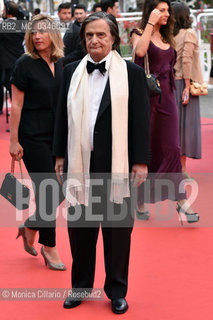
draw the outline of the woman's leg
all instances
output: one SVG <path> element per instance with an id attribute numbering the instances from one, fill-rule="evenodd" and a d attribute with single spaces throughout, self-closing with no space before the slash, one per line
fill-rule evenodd
<path id="1" fill-rule="evenodd" d="M 35 214 L 27 219 L 25 222 L 26 230 L 26 234 L 29 238 L 29 243 L 33 243 L 35 236 L 35 230 L 39 230 L 39 243 L 44 244 L 44 252 L 48 260 L 54 263 L 61 263 L 56 247 L 55 249 L 55 224 L 56 208 L 62 200 L 62 194 L 54 172 L 54 160 L 52 156 L 51 141 L 44 142 L 42 141 L 34 141 L 28 138 L 22 138 L 20 142 L 24 150 L 23 160 L 34 185 L 36 208 Z M 51 187 L 49 187 L 49 182 L 57 188 L 60 200 L 56 201 L 52 191 L 53 191 Z M 48 186 L 45 187 L 46 182 Z M 51 179 L 48 182 L 47 179 Z"/>
<path id="2" fill-rule="evenodd" d="M 186 156 L 181 156 L 182 172 L 186 172 Z"/>

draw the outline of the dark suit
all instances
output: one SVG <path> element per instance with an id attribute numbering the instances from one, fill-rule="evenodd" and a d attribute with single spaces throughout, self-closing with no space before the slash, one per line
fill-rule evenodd
<path id="1" fill-rule="evenodd" d="M 3 106 L 3 86 L 5 86 L 9 92 L 11 97 L 10 76 L 15 62 L 24 52 L 23 44 L 24 38 L 24 33 L 14 31 L 19 28 L 16 27 L 18 20 L 8 19 L 0 23 L 0 110 Z M 12 29 L 9 28 L 13 28 L 14 32 L 7 32 Z"/>
<path id="2" fill-rule="evenodd" d="M 103 200 L 97 207 L 94 207 L 94 211 L 103 212 L 104 219 L 101 223 L 104 243 L 104 250 L 106 277 L 104 288 L 108 298 L 113 299 L 125 297 L 127 291 L 128 269 L 130 245 L 131 234 L 134 220 L 130 214 L 122 221 L 110 223 L 107 219 L 107 204 L 110 199 L 106 199 L 104 191 L 101 195 Z M 149 152 L 149 96 L 143 69 L 130 62 L 127 62 L 129 89 L 128 118 L 128 140 L 129 168 L 131 172 L 132 164 L 148 164 L 150 155 Z M 68 228 L 71 248 L 73 258 L 72 271 L 72 288 L 92 288 L 94 279 L 96 249 L 96 245 L 100 223 L 100 221 L 92 224 L 84 221 L 85 207 L 82 206 L 82 215 L 80 222 L 68 224 Z M 108 80 L 102 99 L 99 110 L 94 130 L 94 148 L 91 155 L 90 170 L 91 173 L 111 173 L 112 144 L 111 109 L 110 88 Z M 79 62 L 68 65 L 64 70 L 63 82 L 57 111 L 54 144 L 53 150 L 55 155 L 64 158 L 66 149 L 68 128 L 67 123 L 67 110 L 66 99 L 72 75 L 76 68 Z M 122 206 L 113 204 L 115 211 L 118 213 Z M 126 198 L 125 202 L 130 210 L 130 200 Z M 69 212 L 70 215 L 75 208 L 71 208 Z"/>
<path id="3" fill-rule="evenodd" d="M 81 43 L 80 34 L 79 36 L 81 26 L 80 25 L 77 20 L 72 24 L 70 24 L 69 28 L 66 32 L 63 38 L 64 46 L 65 46 L 64 50 L 64 54 L 63 63 L 65 65 L 72 62 L 82 59 L 86 54 L 86 53 Z"/>

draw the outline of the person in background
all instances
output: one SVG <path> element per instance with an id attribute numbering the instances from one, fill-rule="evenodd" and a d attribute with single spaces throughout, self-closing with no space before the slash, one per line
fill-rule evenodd
<path id="1" fill-rule="evenodd" d="M 40 8 L 36 8 L 36 10 L 35 8 L 33 14 L 35 15 L 40 14 L 41 11 Z"/>
<path id="2" fill-rule="evenodd" d="M 212 64 L 210 72 L 209 83 L 211 85 L 213 85 L 213 62 Z M 213 56 L 213 33 L 210 33 L 210 43 L 211 53 Z"/>
<path id="3" fill-rule="evenodd" d="M 177 60 L 175 66 L 176 97 L 178 110 L 179 120 L 180 148 L 181 146 L 181 159 L 183 175 L 185 179 L 191 179 L 186 170 L 186 158 L 201 159 L 201 134 L 200 111 L 199 96 L 191 96 L 189 91 L 190 83 L 190 79 L 203 84 L 203 78 L 200 63 L 198 38 L 195 31 L 191 28 L 192 20 L 190 17 L 190 9 L 183 3 L 173 1 L 172 6 L 175 18 L 174 35 L 174 39 L 176 43 Z"/>
<path id="4" fill-rule="evenodd" d="M 13 1 L 9 1 L 5 3 L 3 13 L 4 22 L 0 22 L 0 114 L 4 113 L 3 112 L 3 103 L 4 99 L 3 92 L 3 85 L 8 91 L 11 99 L 11 93 L 10 78 L 12 70 L 16 60 L 24 53 L 23 41 L 24 41 L 24 32 L 18 32 L 17 22 L 17 18 L 19 10 L 18 5 Z M 15 24 L 15 32 L 8 32 L 8 30 L 11 30 L 11 25 L 14 27 Z"/>
<path id="5" fill-rule="evenodd" d="M 103 11 L 109 14 L 111 14 L 116 18 L 118 17 L 119 13 L 119 4 L 118 0 L 101 0 L 101 4 L 102 10 Z"/>
<path id="6" fill-rule="evenodd" d="M 87 14 L 87 11 L 85 6 L 81 4 L 74 6 L 74 16 L 75 20 L 74 23 L 70 24 L 69 28 L 66 32 L 63 39 L 64 43 L 64 52 L 63 65 L 65 65 L 71 62 L 73 62 L 83 58 L 86 54 L 86 53 L 81 43 L 80 37 L 79 35 L 81 26 Z"/>
<path id="7" fill-rule="evenodd" d="M 74 20 L 75 18 L 74 24 L 79 27 L 81 27 L 81 26 L 87 15 L 87 11 L 86 6 L 82 4 L 79 4 L 74 7 Z M 75 32 L 75 29 L 74 30 Z"/>
<path id="8" fill-rule="evenodd" d="M 66 3 L 61 3 L 58 7 L 58 16 L 60 20 L 61 25 L 62 24 L 65 24 L 68 28 L 68 26 L 71 21 L 71 15 L 72 17 L 71 10 L 71 3 L 69 2 L 64 2 Z"/>
<path id="9" fill-rule="evenodd" d="M 62 40 L 65 34 L 65 33 L 72 24 L 71 17 L 72 19 L 72 14 L 71 3 L 69 2 L 64 2 L 66 3 L 61 3 L 58 7 L 58 11 L 59 25 L 58 25 L 60 29 Z"/>
<path id="10" fill-rule="evenodd" d="M 30 18 L 30 12 L 27 10 L 26 3 L 22 2 L 18 2 L 18 14 L 17 19 L 20 20 L 29 20 Z"/>
<path id="11" fill-rule="evenodd" d="M 3 85 L 1 80 L 0 87 L 0 115 L 3 114 L 3 110 L 4 96 Z M 4 6 L 4 1 L 2 0 L 0 0 L 0 24 L 3 19 L 2 18 L 2 17 Z M 1 71 L 0 73 L 0 79 L 1 77 Z"/>
<path id="12" fill-rule="evenodd" d="M 127 311 L 128 305 L 125 298 L 128 285 L 128 271 L 131 235 L 134 219 L 131 213 L 129 182 L 129 171 L 136 186 L 140 185 L 146 177 L 150 155 L 149 150 L 149 101 L 148 90 L 143 69 L 128 61 L 123 60 L 115 49 L 120 43 L 118 26 L 114 17 L 103 12 L 98 12 L 88 16 L 83 23 L 80 35 L 88 54 L 83 60 L 65 66 L 57 111 L 53 153 L 57 157 L 55 169 L 59 182 L 60 176 L 64 171 L 64 157 L 68 148 L 68 161 L 67 200 L 70 205 L 68 216 L 79 209 L 82 213 L 78 220 L 68 222 L 68 227 L 72 256 L 72 289 L 77 297 L 82 292 L 91 292 L 94 284 L 96 247 L 100 224 L 103 236 L 105 267 L 106 275 L 104 289 L 107 296 L 111 301 L 112 311 L 117 314 L 121 314 Z M 111 197 L 105 192 L 104 186 L 97 189 L 99 199 L 101 195 L 101 202 L 95 206 L 88 194 L 89 190 L 83 186 L 88 183 L 88 177 L 100 177 L 106 184 L 106 173 L 111 185 Z M 81 299 L 76 299 L 71 295 L 64 301 L 64 308 L 74 308 L 81 304 Z M 126 215 L 121 219 L 115 221 L 110 219 L 113 209 L 118 214 L 124 210 Z M 92 210 L 94 221 L 88 221 L 85 213 L 88 208 Z M 101 218 L 94 216 L 101 213 Z M 74 173 L 75 179 L 70 179 Z M 80 173 L 76 178 L 75 172 Z"/>
<path id="13" fill-rule="evenodd" d="M 54 20 L 50 17 L 45 15 L 40 14 L 33 17 L 26 32 L 25 39 L 27 52 L 22 57 L 17 60 L 11 76 L 12 90 L 12 101 L 10 125 L 10 154 L 16 161 L 22 158 L 35 187 L 35 197 L 36 209 L 35 214 L 27 219 L 24 224 L 19 226 L 17 239 L 21 235 L 24 243 L 24 250 L 35 257 L 38 254 L 34 247 L 35 236 L 37 231 L 39 232 L 39 243 L 42 243 L 41 252 L 45 263 L 50 269 L 62 271 L 67 269 L 62 262 L 56 249 L 55 226 L 56 210 L 58 203 L 53 201 L 52 188 L 47 188 L 45 196 L 43 199 L 39 193 L 41 184 L 47 178 L 53 179 L 57 185 L 54 169 L 55 159 L 52 155 L 52 146 L 54 130 L 55 113 L 58 95 L 58 90 L 62 80 L 62 63 L 60 59 L 63 55 L 63 42 L 60 33 Z M 44 219 L 47 215 L 51 215 L 48 219 Z"/>
<path id="14" fill-rule="evenodd" d="M 92 12 L 92 13 L 97 12 L 101 12 L 102 10 L 101 3 L 96 3 L 93 5 Z"/>
<path id="15" fill-rule="evenodd" d="M 156 75 L 162 91 L 162 98 L 160 102 L 159 96 L 152 96 L 150 101 L 151 109 L 151 162 L 149 168 L 150 178 L 150 182 L 152 186 L 150 197 L 147 202 L 153 203 L 167 199 L 177 201 L 177 211 L 182 223 L 182 218 L 188 222 L 198 222 L 200 216 L 193 211 L 189 203 L 186 199 L 186 195 L 184 189 L 180 190 L 181 183 L 183 179 L 180 155 L 178 120 L 177 106 L 174 92 L 175 86 L 173 71 L 176 58 L 175 49 L 175 43 L 173 37 L 174 18 L 172 12 L 170 0 L 145 0 L 140 28 L 133 30 L 132 37 L 133 48 L 135 49 L 135 63 L 144 67 L 144 56 L 148 54 L 150 73 Z M 149 213 L 145 208 L 144 190 L 143 186 L 139 188 L 138 203 L 138 215 L 143 219 L 148 219 Z M 155 186 L 155 182 L 159 179 L 167 179 L 172 182 L 173 189 L 166 187 L 160 193 Z"/>

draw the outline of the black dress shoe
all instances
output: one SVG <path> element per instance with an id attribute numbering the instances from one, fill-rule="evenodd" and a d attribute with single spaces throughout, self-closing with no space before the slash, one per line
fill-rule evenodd
<path id="1" fill-rule="evenodd" d="M 117 314 L 121 314 L 126 312 L 128 308 L 128 305 L 125 299 L 126 298 L 120 298 L 116 299 L 112 299 L 111 301 L 112 305 L 112 311 Z"/>
<path id="2" fill-rule="evenodd" d="M 76 300 L 74 299 L 70 296 L 68 296 L 64 302 L 63 307 L 67 309 L 73 308 L 79 306 L 81 304 L 81 300 Z"/>

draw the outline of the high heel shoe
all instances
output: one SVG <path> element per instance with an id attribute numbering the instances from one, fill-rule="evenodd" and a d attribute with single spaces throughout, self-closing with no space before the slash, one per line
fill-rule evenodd
<path id="1" fill-rule="evenodd" d="M 148 211 L 144 211 L 142 212 L 136 209 L 136 214 L 138 219 L 140 220 L 144 220 L 145 221 L 149 220 L 150 214 L 150 212 Z"/>
<path id="2" fill-rule="evenodd" d="M 21 235 L 23 239 L 24 249 L 25 251 L 34 256 L 37 256 L 38 254 L 34 247 L 32 245 L 32 247 L 28 245 L 27 240 L 25 233 L 25 227 L 23 224 L 19 226 L 18 230 L 18 234 L 16 238 L 17 240 Z"/>
<path id="3" fill-rule="evenodd" d="M 186 219 L 187 222 L 190 223 L 194 223 L 199 221 L 199 217 L 198 213 L 188 213 L 181 207 L 179 203 L 177 203 L 177 205 L 176 209 L 179 215 L 180 220 L 182 225 L 183 225 L 183 221 L 181 215 L 182 212 L 185 215 Z"/>
<path id="4" fill-rule="evenodd" d="M 41 248 L 41 255 L 43 256 L 45 264 L 49 269 L 59 271 L 65 271 L 66 269 L 66 267 L 62 262 L 58 264 L 53 263 L 49 261 L 45 255 L 43 248 L 43 245 Z"/>
<path id="5" fill-rule="evenodd" d="M 194 178 L 190 176 L 189 175 L 185 170 L 183 173 L 182 171 L 183 178 L 187 181 L 194 181 Z"/>

